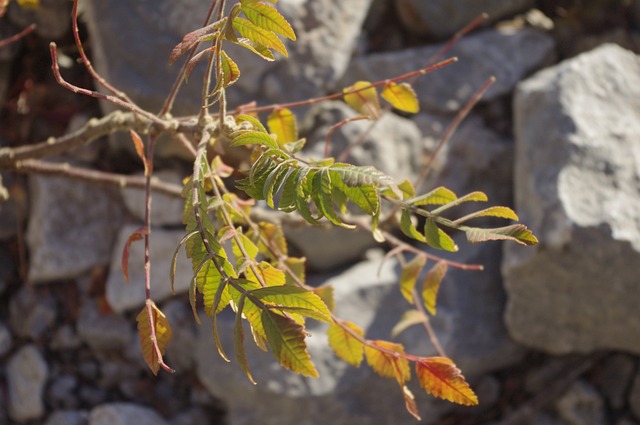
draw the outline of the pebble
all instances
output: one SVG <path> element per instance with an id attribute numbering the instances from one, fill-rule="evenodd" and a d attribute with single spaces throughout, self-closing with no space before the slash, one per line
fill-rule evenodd
<path id="1" fill-rule="evenodd" d="M 9 400 L 8 407 L 9 416 L 15 421 L 20 422 L 39 419 L 45 414 L 45 408 L 43 398 L 43 391 L 48 375 L 48 367 L 42 355 L 35 345 L 30 344 L 23 347 L 10 358 L 8 362 L 6 371 Z"/>

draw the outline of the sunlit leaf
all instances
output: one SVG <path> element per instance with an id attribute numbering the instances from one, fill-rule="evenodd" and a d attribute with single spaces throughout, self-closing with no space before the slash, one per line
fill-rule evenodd
<path id="1" fill-rule="evenodd" d="M 329 311 L 333 312 L 335 309 L 334 290 L 333 286 L 329 285 L 323 285 L 325 286 L 318 287 L 313 289 L 313 292 L 320 297 L 329 310 Z"/>
<path id="2" fill-rule="evenodd" d="M 249 20 L 256 25 L 262 28 L 275 32 L 275 33 L 286 37 L 292 40 L 296 40 L 296 36 L 292 28 L 285 18 L 273 7 L 268 5 L 256 2 L 246 3 L 248 2 L 242 2 L 242 10 Z"/>
<path id="3" fill-rule="evenodd" d="M 277 150 L 278 146 L 275 140 L 269 135 L 265 133 L 257 131 L 242 131 L 240 132 L 231 134 L 233 138 L 232 141 L 231 146 L 252 145 L 263 145 Z"/>
<path id="4" fill-rule="evenodd" d="M 265 303 L 279 308 L 285 311 L 294 313 L 309 317 L 318 320 L 327 322 L 331 322 L 331 313 L 321 298 L 313 292 L 297 286 L 283 285 L 285 286 L 275 286 L 258 289 L 251 292 L 251 296 L 261 300 Z"/>
<path id="5" fill-rule="evenodd" d="M 221 54 L 221 67 L 223 75 L 223 87 L 227 87 L 233 84 L 237 81 L 240 76 L 240 71 L 238 66 L 222 49 Z"/>
<path id="6" fill-rule="evenodd" d="M 359 113 L 367 116 L 374 120 L 380 118 L 381 109 L 376 89 L 372 86 L 370 82 L 364 81 L 359 81 L 351 86 L 344 89 L 343 92 L 343 99 L 349 106 Z"/>
<path id="7" fill-rule="evenodd" d="M 422 313 L 414 309 L 412 309 L 405 312 L 398 323 L 395 325 L 391 331 L 391 336 L 394 338 L 411 326 L 425 322 L 425 318 Z"/>
<path id="8" fill-rule="evenodd" d="M 327 332 L 329 344 L 339 358 L 354 366 L 358 367 L 361 363 L 364 355 L 364 344 L 351 333 L 352 332 L 361 338 L 364 338 L 364 331 L 358 326 L 351 322 L 342 322 L 341 326 L 335 323 L 331 325 Z M 345 330 L 342 326 L 348 328 L 350 331 Z"/>
<path id="9" fill-rule="evenodd" d="M 416 373 L 421 386 L 430 394 L 436 397 L 444 399 L 455 403 L 469 406 L 478 404 L 478 398 L 465 380 L 460 371 L 450 359 L 442 357 L 429 357 L 416 362 Z"/>
<path id="10" fill-rule="evenodd" d="M 437 249 L 440 249 L 452 252 L 458 251 L 458 248 L 451 237 L 438 227 L 433 219 L 427 219 L 425 223 L 425 236 L 427 244 Z"/>
<path id="11" fill-rule="evenodd" d="M 409 84 L 405 83 L 398 84 L 391 82 L 386 84 L 381 93 L 382 98 L 388 102 L 396 109 L 404 112 L 413 113 L 419 112 L 419 102 L 415 92 Z"/>
<path id="12" fill-rule="evenodd" d="M 475 243 L 493 240 L 508 240 L 529 246 L 537 244 L 538 240 L 528 228 L 521 224 L 515 224 L 506 227 L 485 229 L 479 228 L 463 228 L 470 243 Z"/>
<path id="13" fill-rule="evenodd" d="M 474 218 L 489 216 L 508 219 L 518 221 L 519 219 L 515 212 L 511 208 L 500 206 L 494 206 L 489 208 L 478 211 L 459 218 L 454 221 L 455 224 L 460 224 Z"/>
<path id="14" fill-rule="evenodd" d="M 436 301 L 438 292 L 442 281 L 447 271 L 447 263 L 443 261 L 439 261 L 436 265 L 429 270 L 425 278 L 423 285 L 422 298 L 423 304 L 429 313 L 436 315 Z"/>
<path id="15" fill-rule="evenodd" d="M 260 240 L 258 245 L 261 253 L 274 259 L 281 256 L 286 256 L 288 253 L 288 248 L 286 239 L 282 227 L 276 224 L 265 222 L 260 222 L 258 225 L 260 230 L 260 234 L 264 240 Z"/>
<path id="16" fill-rule="evenodd" d="M 425 205 L 440 205 L 447 204 L 458 199 L 454 192 L 444 187 L 439 187 L 427 193 L 411 199 L 407 200 L 409 204 L 418 206 Z"/>
<path id="17" fill-rule="evenodd" d="M 401 213 L 400 229 L 405 235 L 411 238 L 421 242 L 426 242 L 425 236 L 422 233 L 418 232 L 413 223 L 412 220 L 410 211 L 405 209 Z"/>
<path id="18" fill-rule="evenodd" d="M 162 356 L 164 355 L 169 342 L 172 336 L 172 330 L 166 317 L 158 308 L 153 301 L 146 301 L 150 303 L 151 315 L 150 315 L 146 305 L 137 316 L 138 332 L 140 340 L 143 357 L 146 363 L 155 376 L 163 363 Z M 154 345 L 152 337 L 152 327 L 155 331 L 155 336 L 157 343 L 158 351 Z"/>
<path id="19" fill-rule="evenodd" d="M 465 195 L 436 209 L 434 209 L 431 213 L 438 214 L 453 207 L 457 206 L 465 202 L 486 202 L 488 199 L 486 195 L 482 192 L 477 191 Z"/>
<path id="20" fill-rule="evenodd" d="M 263 261 L 258 264 L 246 270 L 246 276 L 248 280 L 256 282 L 262 282 L 268 286 L 280 286 L 285 284 L 286 280 L 285 273 L 281 270 L 274 267 L 270 264 L 264 261 Z"/>
<path id="21" fill-rule="evenodd" d="M 306 347 L 305 338 L 306 334 L 303 327 L 290 318 L 275 313 L 271 311 L 263 311 L 261 315 L 262 321 L 269 345 L 273 354 L 283 367 L 306 376 L 315 377 L 319 376 L 312 362 Z"/>
<path id="22" fill-rule="evenodd" d="M 261 132 L 263 133 L 267 133 L 267 130 L 257 118 L 250 115 L 244 114 L 240 114 L 236 119 L 238 123 L 245 122 L 245 121 L 250 123 L 255 131 Z"/>
<path id="23" fill-rule="evenodd" d="M 395 378 L 402 387 L 410 378 L 410 368 L 408 360 L 404 357 L 397 354 L 405 354 L 403 346 L 399 344 L 381 340 L 369 341 L 373 346 L 365 345 L 365 354 L 368 364 L 375 372 L 384 377 Z"/>
<path id="24" fill-rule="evenodd" d="M 234 43 L 251 51 L 265 60 L 270 61 L 274 61 L 275 57 L 271 51 L 265 45 L 255 42 L 249 38 L 241 37 L 233 41 Z"/>
<path id="25" fill-rule="evenodd" d="M 422 255 L 417 255 L 403 267 L 400 279 L 400 290 L 403 296 L 409 303 L 413 304 L 413 291 L 418 277 L 428 259 Z"/>
<path id="26" fill-rule="evenodd" d="M 247 19 L 237 17 L 232 21 L 233 28 L 242 36 L 256 43 L 258 43 L 266 47 L 274 50 L 286 57 L 288 54 L 286 48 L 282 42 L 274 32 L 255 25 Z"/>
<path id="27" fill-rule="evenodd" d="M 295 115 L 288 108 L 277 108 L 279 109 L 274 109 L 268 118 L 267 124 L 271 133 L 275 134 L 277 136 L 276 140 L 279 146 L 283 146 L 284 144 L 298 140 L 298 129 Z"/>

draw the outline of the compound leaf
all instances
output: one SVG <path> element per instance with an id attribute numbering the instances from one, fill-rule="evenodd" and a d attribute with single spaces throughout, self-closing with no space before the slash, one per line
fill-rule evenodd
<path id="1" fill-rule="evenodd" d="M 469 406 L 478 404 L 478 398 L 465 380 L 460 371 L 450 359 L 443 357 L 431 357 L 422 359 L 416 362 L 416 373 L 421 386 L 430 394 L 436 397 L 444 399 L 455 403 Z"/>
<path id="2" fill-rule="evenodd" d="M 342 326 L 335 323 L 331 325 L 327 332 L 329 344 L 339 358 L 356 367 L 360 366 L 364 355 L 364 344 L 358 339 L 352 335 L 351 331 L 363 339 L 365 333 L 356 323 L 348 322 L 342 322 Z M 350 329 L 350 332 L 341 327 L 344 326 Z"/>

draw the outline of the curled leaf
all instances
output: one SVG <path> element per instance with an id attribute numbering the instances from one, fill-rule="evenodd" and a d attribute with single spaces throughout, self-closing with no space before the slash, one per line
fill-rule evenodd
<path id="1" fill-rule="evenodd" d="M 161 366 L 163 366 L 168 369 L 164 363 L 162 356 L 164 355 L 169 342 L 172 336 L 172 331 L 169 323 L 165 315 L 158 308 L 153 301 L 148 300 L 146 306 L 141 310 L 136 319 L 138 324 L 138 332 L 140 340 L 143 357 L 148 366 L 156 376 Z"/>

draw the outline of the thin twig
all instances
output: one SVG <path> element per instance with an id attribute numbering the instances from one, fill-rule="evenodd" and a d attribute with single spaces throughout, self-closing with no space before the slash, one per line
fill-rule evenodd
<path id="1" fill-rule="evenodd" d="M 0 48 L 2 48 L 13 43 L 26 36 L 35 30 L 36 26 L 35 24 L 31 24 L 31 25 L 27 27 L 20 32 L 14 35 L 4 39 L 0 40 Z"/>

